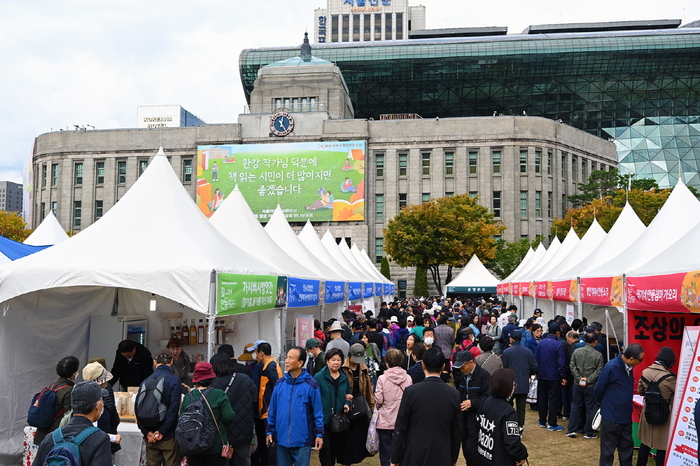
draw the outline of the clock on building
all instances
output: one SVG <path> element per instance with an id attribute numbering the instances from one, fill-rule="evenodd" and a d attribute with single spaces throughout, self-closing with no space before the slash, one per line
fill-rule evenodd
<path id="1" fill-rule="evenodd" d="M 272 133 L 277 136 L 282 137 L 286 136 L 291 133 L 294 127 L 294 120 L 291 114 L 287 112 L 278 112 L 273 114 L 270 121 L 270 128 Z"/>

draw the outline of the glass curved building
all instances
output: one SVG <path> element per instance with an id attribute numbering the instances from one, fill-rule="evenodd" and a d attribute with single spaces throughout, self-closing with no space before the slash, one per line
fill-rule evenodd
<path id="1" fill-rule="evenodd" d="M 313 55 L 337 64 L 348 86 L 356 117 L 379 119 L 382 114 L 418 114 L 424 118 L 480 116 L 503 114 L 539 116 L 557 120 L 603 138 L 613 139 L 617 146 L 621 172 L 656 179 L 662 187 L 673 186 L 681 173 L 686 184 L 700 187 L 700 28 L 629 30 L 605 30 L 593 32 L 558 32 L 557 26 L 537 32 L 531 27 L 530 34 L 325 44 L 314 45 Z M 298 47 L 246 49 L 240 55 L 241 78 L 248 100 L 260 66 L 298 55 Z"/>

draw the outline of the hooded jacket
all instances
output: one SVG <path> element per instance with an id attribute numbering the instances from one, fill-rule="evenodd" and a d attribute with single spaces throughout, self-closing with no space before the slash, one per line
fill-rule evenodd
<path id="1" fill-rule="evenodd" d="M 403 368 L 399 367 L 391 367 L 385 371 L 378 379 L 375 392 L 375 405 L 378 410 L 377 429 L 393 430 L 401 401 L 405 388 L 413 384 L 411 378 Z"/>
<path id="2" fill-rule="evenodd" d="M 315 438 L 324 436 L 323 412 L 320 390 L 318 384 L 303 367 L 301 373 L 297 378 L 293 378 L 289 372 L 285 373 L 284 377 L 278 380 L 273 390 L 267 417 L 267 435 L 273 435 L 277 444 L 286 448 L 295 448 L 315 445 Z"/>

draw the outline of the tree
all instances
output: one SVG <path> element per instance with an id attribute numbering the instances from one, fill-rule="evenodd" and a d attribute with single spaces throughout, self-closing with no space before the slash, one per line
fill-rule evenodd
<path id="1" fill-rule="evenodd" d="M 0 211 L 0 236 L 2 236 L 19 242 L 23 241 L 31 234 L 33 230 L 28 229 L 26 224 L 21 216 L 17 212 Z"/>
<path id="2" fill-rule="evenodd" d="M 609 171 L 599 170 L 592 171 L 587 182 L 578 184 L 580 194 L 569 196 L 566 198 L 575 206 L 580 206 L 593 200 L 602 198 L 606 196 L 610 196 L 617 188 L 620 182 L 618 170 L 614 169 Z"/>
<path id="3" fill-rule="evenodd" d="M 515 242 L 508 242 L 502 239 L 498 240 L 494 258 L 486 262 L 485 266 L 498 276 L 503 279 L 509 276 L 522 261 L 530 248 L 536 248 L 542 240 L 542 236 L 532 241 L 526 238 L 521 239 Z"/>
<path id="4" fill-rule="evenodd" d="M 386 256 L 383 256 L 381 263 L 380 270 L 380 272 L 383 276 L 389 280 L 391 280 L 391 276 L 389 262 Z"/>
<path id="5" fill-rule="evenodd" d="M 477 203 L 477 199 L 465 194 L 451 197 L 433 199 L 423 204 L 407 206 L 396 216 L 390 220 L 384 232 L 386 254 L 401 267 L 409 267 L 422 266 L 430 270 L 433 282 L 437 290 L 442 290 L 442 281 L 439 268 L 443 265 L 448 265 L 448 274 L 451 274 L 452 267 L 463 267 L 474 253 L 483 260 L 494 258 L 496 243 L 493 237 L 500 234 L 506 227 L 494 219 L 494 215 Z"/>
<path id="6" fill-rule="evenodd" d="M 414 296 L 419 297 L 427 297 L 429 294 L 427 274 L 427 269 L 422 266 L 417 266 L 415 270 L 414 292 Z"/>

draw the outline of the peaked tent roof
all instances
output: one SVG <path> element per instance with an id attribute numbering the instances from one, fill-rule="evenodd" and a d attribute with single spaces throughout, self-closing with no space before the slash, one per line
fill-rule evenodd
<path id="1" fill-rule="evenodd" d="M 524 257 L 519 264 L 511 274 L 503 280 L 503 283 L 509 283 L 512 277 L 517 276 L 524 267 L 526 267 L 529 262 L 534 254 L 534 251 L 531 246 Z M 558 242 L 558 238 L 556 236 L 554 240 Z"/>
<path id="2" fill-rule="evenodd" d="M 607 234 L 594 217 L 594 221 L 581 239 L 568 255 L 561 260 L 556 266 L 552 268 L 542 277 L 537 277 L 537 279 L 553 280 L 568 279 L 577 278 L 575 277 L 563 276 L 562 273 L 567 271 L 573 267 L 577 266 L 591 254 L 595 249 L 599 247 L 600 243 L 606 238 Z"/>
<path id="3" fill-rule="evenodd" d="M 519 282 L 528 272 L 534 268 L 538 267 L 540 262 L 547 252 L 547 250 L 542 242 L 540 243 L 535 250 L 535 252 L 530 260 L 527 265 L 523 267 L 521 271 L 517 274 L 513 274 L 511 281 L 514 282 Z"/>
<path id="4" fill-rule="evenodd" d="M 209 222 L 228 239 L 239 247 L 249 251 L 255 251 L 256 257 L 262 261 L 280 269 L 283 273 L 299 278 L 320 279 L 321 276 L 305 267 L 286 253 L 268 234 L 253 213 L 237 185 L 210 218 Z"/>
<path id="5" fill-rule="evenodd" d="M 295 260 L 302 264 L 306 268 L 314 272 L 317 276 L 332 280 L 341 281 L 346 280 L 343 276 L 338 274 L 319 260 L 307 249 L 294 232 L 285 217 L 279 204 L 265 226 L 265 230 L 274 241 Z"/>
<path id="6" fill-rule="evenodd" d="M 360 276 L 363 277 L 363 282 L 375 282 L 374 278 L 361 266 L 356 258 L 353 254 L 348 245 L 345 237 L 342 237 L 341 242 L 337 245 L 338 247 L 352 265 L 360 272 Z"/>
<path id="7" fill-rule="evenodd" d="M 317 234 L 310 221 L 307 220 L 306 224 L 298 235 L 299 239 L 310 252 L 320 261 L 335 271 L 337 275 L 345 277 L 345 281 L 359 281 L 360 277 L 355 277 L 350 270 L 345 269 L 330 253 L 324 246 Z"/>
<path id="8" fill-rule="evenodd" d="M 321 239 L 322 244 L 335 260 L 344 267 L 345 270 L 351 271 L 355 279 L 349 281 L 362 282 L 366 281 L 369 282 L 373 280 L 368 280 L 363 271 L 357 269 L 343 253 L 330 232 L 330 230 L 326 230 L 326 232 Z"/>
<path id="9" fill-rule="evenodd" d="M 374 279 L 375 283 L 385 283 L 386 280 L 377 269 L 371 262 L 368 255 L 360 250 L 354 242 L 350 248 L 350 251 L 353 255 L 358 263 L 369 276 L 369 277 Z"/>
<path id="10" fill-rule="evenodd" d="M 53 288 L 80 286 L 99 286 L 135 289 L 157 294 L 204 313 L 208 311 L 211 274 L 212 270 L 241 274 L 279 275 L 281 271 L 257 259 L 229 241 L 205 218 L 179 180 L 161 149 L 138 180 L 101 219 L 68 240 L 0 268 L 0 302 L 31 292 Z"/>
<path id="11" fill-rule="evenodd" d="M 499 284 L 499 280 L 489 272 L 479 259 L 475 253 L 462 270 L 446 287 L 459 287 L 470 286 L 495 287 Z"/>
<path id="12" fill-rule="evenodd" d="M 585 277 L 609 277 L 622 275 L 636 268 L 649 261 L 664 249 L 678 240 L 700 224 L 700 202 L 681 181 L 679 181 L 654 219 L 636 241 L 630 243 L 626 248 L 606 262 L 586 273 Z"/>
<path id="13" fill-rule="evenodd" d="M 605 262 L 625 248 L 634 241 L 645 231 L 646 227 L 637 215 L 629 203 L 626 204 L 615 223 L 610 230 L 605 238 L 591 253 L 587 258 L 560 275 L 564 279 L 571 279 L 584 276 L 589 271 Z"/>
<path id="14" fill-rule="evenodd" d="M 545 260 L 541 260 L 537 266 L 526 273 L 520 280 L 521 281 L 527 282 L 546 279 L 548 273 L 562 261 L 578 244 L 580 240 L 573 228 L 570 229 L 561 245 L 553 255 L 545 257 Z"/>
<path id="15" fill-rule="evenodd" d="M 686 273 L 700 270 L 700 240 L 700 228 L 693 228 L 682 237 L 664 249 L 655 256 L 640 266 L 628 272 L 628 276 L 638 277 L 647 276 L 666 275 L 676 273 Z"/>
<path id="16" fill-rule="evenodd" d="M 35 246 L 54 245 L 68 239 L 69 237 L 54 215 L 52 210 L 50 210 L 47 216 L 28 238 L 24 242 L 24 244 Z"/>
<path id="17" fill-rule="evenodd" d="M 367 266 L 369 271 L 377 278 L 379 283 L 380 282 L 389 284 L 393 283 L 389 279 L 385 277 L 375 265 L 372 261 L 365 249 L 364 248 L 361 250 L 358 249 L 358 260 L 362 259 Z"/>

